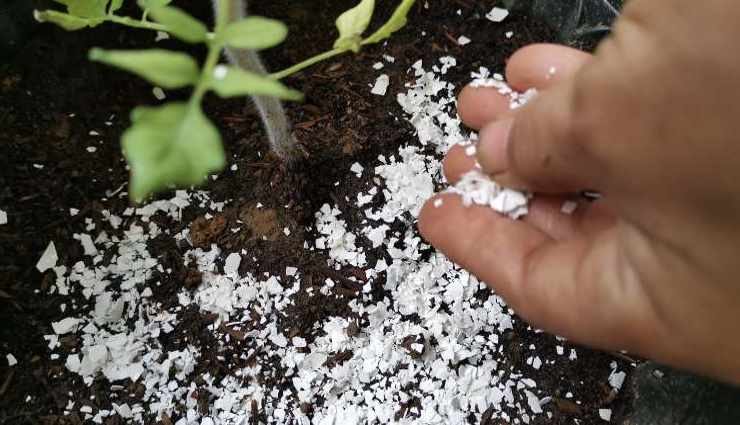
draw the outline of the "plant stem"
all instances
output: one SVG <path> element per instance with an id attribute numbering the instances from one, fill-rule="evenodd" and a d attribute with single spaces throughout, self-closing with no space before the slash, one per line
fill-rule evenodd
<path id="1" fill-rule="evenodd" d="M 110 15 L 106 17 L 106 20 L 123 25 L 131 27 L 146 29 L 157 31 L 167 31 L 167 27 L 163 25 L 155 23 L 142 21 L 133 19 L 128 17 L 123 17 L 115 15 Z"/>
<path id="2" fill-rule="evenodd" d="M 208 84 L 213 75 L 214 70 L 220 57 L 222 46 L 214 44 L 209 45 L 208 55 L 202 69 L 200 78 L 191 97 L 191 102 L 200 103 L 204 95 L 208 88 Z"/>
<path id="3" fill-rule="evenodd" d="M 195 88 L 190 100 L 191 105 L 200 103 L 205 93 L 208 89 L 209 82 L 213 75 L 214 70 L 220 58 L 221 52 L 223 48 L 223 42 L 219 36 L 223 28 L 229 20 L 229 9 L 227 5 L 228 0 L 217 0 L 219 3 L 218 13 L 216 17 L 214 32 L 215 36 L 208 44 L 208 53 L 201 72 L 200 78 Z"/>
<path id="4" fill-rule="evenodd" d="M 315 56 L 281 71 L 269 74 L 270 78 L 277 80 L 284 78 L 322 61 L 346 52 L 349 51 L 346 49 L 334 49 Z"/>

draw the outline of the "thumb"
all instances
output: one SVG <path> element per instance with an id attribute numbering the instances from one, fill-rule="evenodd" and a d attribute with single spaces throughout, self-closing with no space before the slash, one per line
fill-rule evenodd
<path id="1" fill-rule="evenodd" d="M 526 105 L 517 111 L 508 119 L 492 123 L 481 130 L 478 159 L 484 171 L 493 175 L 498 182 L 508 187 L 546 193 L 561 193 L 600 188 L 600 171 L 602 167 L 592 149 L 593 139 L 590 135 L 595 124 L 585 121 L 594 114 L 582 113 L 583 97 L 590 95 L 582 86 L 580 72 L 540 93 Z M 588 101 L 592 105 L 601 103 Z"/>

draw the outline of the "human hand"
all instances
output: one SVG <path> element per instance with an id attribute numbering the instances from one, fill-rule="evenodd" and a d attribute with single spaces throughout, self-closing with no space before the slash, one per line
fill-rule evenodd
<path id="1" fill-rule="evenodd" d="M 426 203 L 418 222 L 424 237 L 457 262 L 491 285 L 522 317 L 537 326 L 575 341 L 605 349 L 623 349 L 726 381 L 740 383 L 740 102 L 740 58 L 735 45 L 740 36 L 740 4 L 716 0 L 699 3 L 688 0 L 631 0 L 611 34 L 593 56 L 564 47 L 536 45 L 519 50 L 509 61 L 506 71 L 508 82 L 521 92 L 535 86 L 541 94 L 522 109 L 509 112 L 508 101 L 493 88 L 465 88 L 459 97 L 459 114 L 468 125 L 481 130 L 477 158 L 484 171 L 503 184 L 537 193 L 526 219 L 515 222 L 485 207 L 464 207 L 458 195 L 442 194 Z M 475 165 L 462 148 L 452 148 L 445 161 L 445 173 L 452 183 Z M 584 189 L 598 190 L 604 198 L 591 204 L 582 202 L 572 216 L 559 211 L 564 200 Z M 441 207 L 433 206 L 437 197 L 444 199 Z"/>

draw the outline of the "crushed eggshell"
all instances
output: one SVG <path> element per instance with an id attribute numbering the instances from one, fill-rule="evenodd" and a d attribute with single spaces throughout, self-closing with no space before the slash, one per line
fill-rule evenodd
<path id="1" fill-rule="evenodd" d="M 507 9 L 496 7 L 494 7 L 490 12 L 486 14 L 486 18 L 494 22 L 498 23 L 503 21 L 509 16 L 509 12 Z"/>
<path id="2" fill-rule="evenodd" d="M 36 264 L 36 268 L 39 272 L 43 273 L 57 265 L 58 259 L 56 248 L 54 242 L 50 242 L 42 255 Z"/>
<path id="3" fill-rule="evenodd" d="M 370 92 L 375 95 L 384 96 L 386 93 L 390 83 L 389 75 L 385 74 L 381 74 L 377 79 Z"/>

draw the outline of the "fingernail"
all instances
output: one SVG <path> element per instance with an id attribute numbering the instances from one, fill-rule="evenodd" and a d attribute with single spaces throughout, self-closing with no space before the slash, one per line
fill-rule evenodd
<path id="1" fill-rule="evenodd" d="M 507 171 L 508 167 L 507 158 L 507 146 L 509 138 L 509 134 L 514 120 L 509 118 L 492 123 L 483 128 L 479 135 L 480 140 L 477 151 L 478 160 L 484 172 L 491 174 L 495 174 Z"/>

